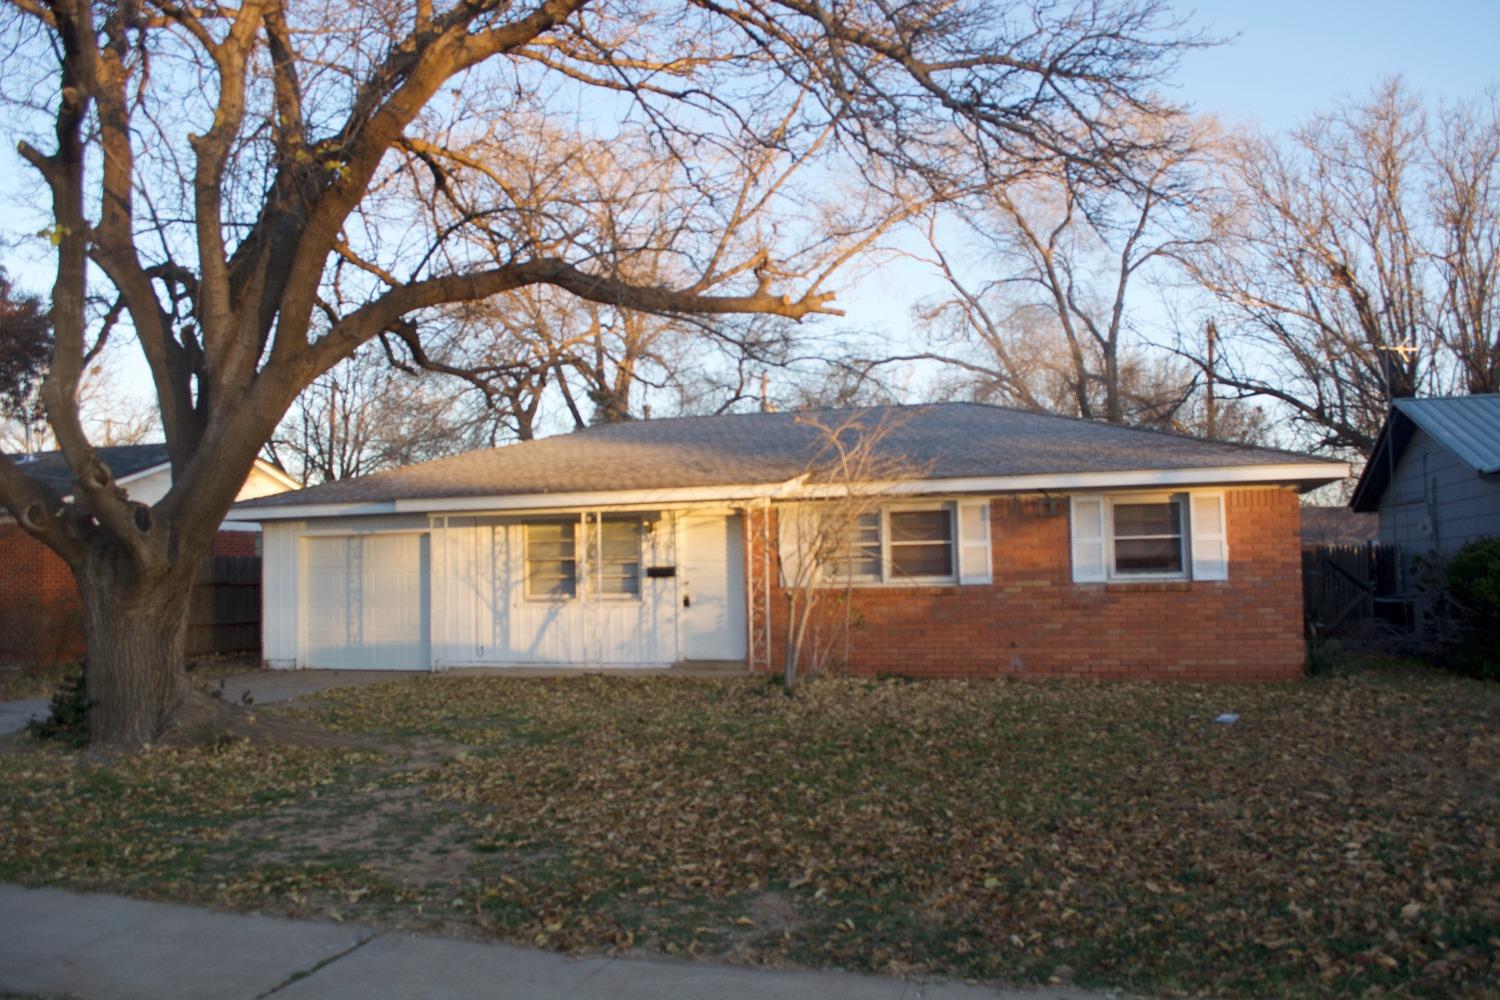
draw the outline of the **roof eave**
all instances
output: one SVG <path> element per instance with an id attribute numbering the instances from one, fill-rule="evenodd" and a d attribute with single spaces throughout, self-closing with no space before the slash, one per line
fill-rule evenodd
<path id="1" fill-rule="evenodd" d="M 793 497 L 813 499 L 837 495 L 846 489 L 834 484 L 804 484 L 805 476 L 779 483 L 561 493 L 544 493 L 396 499 L 373 501 L 290 504 L 232 508 L 229 516 L 237 520 L 263 521 L 410 513 L 469 513 L 710 502 L 735 502 Z M 1200 486 L 1270 484 L 1296 485 L 1302 492 L 1348 477 L 1350 468 L 1346 462 L 1312 461 L 1256 465 L 956 478 L 933 478 L 866 484 L 866 488 L 892 495 L 1074 491 Z"/>

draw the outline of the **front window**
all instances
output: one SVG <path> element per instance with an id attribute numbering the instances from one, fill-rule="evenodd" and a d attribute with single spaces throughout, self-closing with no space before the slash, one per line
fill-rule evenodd
<path id="1" fill-rule="evenodd" d="M 830 582 L 852 584 L 876 584 L 918 580 L 922 581 L 951 580 L 955 573 L 955 531 L 952 505 L 884 508 L 859 514 L 836 530 L 847 533 L 847 538 L 828 562 L 825 576 Z"/>
<path id="2" fill-rule="evenodd" d="M 895 579 L 946 577 L 953 576 L 953 520 L 949 508 L 943 508 L 921 510 L 893 510 L 888 512 L 890 563 L 890 576 Z"/>
<path id="3" fill-rule="evenodd" d="M 858 515 L 849 527 L 849 535 L 846 546 L 835 556 L 830 575 L 837 580 L 877 582 L 881 579 L 882 554 L 881 537 L 881 515 L 879 510 Z"/>
<path id="4" fill-rule="evenodd" d="M 640 520 L 636 518 L 606 518 L 600 523 L 597 581 L 600 593 L 607 597 L 634 597 L 640 593 Z"/>
<path id="5" fill-rule="evenodd" d="M 1177 497 L 1156 501 L 1119 500 L 1111 503 L 1113 562 L 1113 571 L 1115 576 L 1180 576 L 1185 572 L 1183 503 Z"/>
<path id="6" fill-rule="evenodd" d="M 544 522 L 525 524 L 525 575 L 527 597 L 542 599 L 564 599 L 577 596 L 577 568 L 575 538 L 575 522 Z"/>

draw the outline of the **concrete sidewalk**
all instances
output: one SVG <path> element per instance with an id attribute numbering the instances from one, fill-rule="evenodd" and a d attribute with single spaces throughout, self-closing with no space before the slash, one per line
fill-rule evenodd
<path id="1" fill-rule="evenodd" d="M 224 913 L 188 906 L 140 901 L 113 896 L 0 884 L 0 993 L 116 1000 L 242 1000 L 312 998 L 513 998 L 519 1000 L 880 1000 L 1095 1000 L 1102 995 L 1063 990 L 1009 992 L 965 985 L 927 984 L 845 973 L 760 970 L 665 960 L 581 958 L 496 944 L 382 932 L 366 926 Z"/>
<path id="2" fill-rule="evenodd" d="M 7 735 L 23 731 L 30 720 L 47 718 L 50 710 L 50 699 L 34 699 L 0 703 L 0 735 Z"/>

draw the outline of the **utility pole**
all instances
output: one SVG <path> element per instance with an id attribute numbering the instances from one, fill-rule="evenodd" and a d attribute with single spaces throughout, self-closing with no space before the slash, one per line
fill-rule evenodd
<path id="1" fill-rule="evenodd" d="M 1211 318 L 1206 322 L 1206 351 L 1207 357 L 1205 417 L 1206 433 L 1207 439 L 1217 440 L 1215 383 L 1217 330 L 1215 320 Z"/>
<path id="2" fill-rule="evenodd" d="M 1386 433 L 1393 433 L 1394 407 L 1394 362 L 1393 355 L 1399 355 L 1403 363 L 1407 362 L 1419 352 L 1419 348 L 1412 340 L 1390 344 L 1377 344 L 1375 349 L 1381 357 L 1387 408 Z M 1387 457 L 1389 482 L 1394 482 L 1396 461 L 1395 456 L 1396 450 L 1388 440 L 1386 451 Z"/>
<path id="3" fill-rule="evenodd" d="M 1381 357 L 1383 382 L 1388 415 L 1394 407 L 1394 355 L 1399 355 L 1402 363 L 1409 363 L 1421 350 L 1413 340 L 1389 344 L 1377 344 L 1375 349 Z"/>

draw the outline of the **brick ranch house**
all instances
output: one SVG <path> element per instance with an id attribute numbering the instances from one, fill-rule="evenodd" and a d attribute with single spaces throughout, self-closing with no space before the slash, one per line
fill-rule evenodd
<path id="1" fill-rule="evenodd" d="M 71 571 L 61 557 L 26 533 L 14 520 L 0 510 L 0 659 L 50 663 L 77 658 L 83 654 L 80 597 Z M 97 451 L 119 484 L 134 499 L 151 505 L 165 496 L 171 485 L 170 463 L 164 443 L 102 447 Z M 72 491 L 72 477 L 61 452 L 50 451 L 28 456 L 11 456 L 29 476 L 45 484 L 65 499 Z M 255 555 L 259 548 L 260 534 L 257 522 L 225 522 L 215 540 L 213 555 Z M 238 497 L 245 500 L 297 488 L 298 483 L 272 464 L 258 460 Z"/>
<path id="2" fill-rule="evenodd" d="M 239 504 L 231 516 L 264 523 L 264 647 L 265 663 L 276 668 L 649 667 L 712 663 L 761 671 L 781 670 L 788 613 L 785 588 L 798 556 L 788 526 L 851 490 L 820 465 L 831 424 L 884 429 L 872 451 L 888 463 L 916 471 L 877 485 L 878 501 L 858 517 L 835 566 L 814 575 L 837 596 L 822 603 L 849 615 L 847 669 L 856 673 L 931 676 L 1057 676 L 1252 681 L 1292 680 L 1303 675 L 1298 493 L 1348 475 L 1345 463 L 978 404 L 945 404 L 804 413 L 762 413 L 638 421 L 486 450 Z"/>

